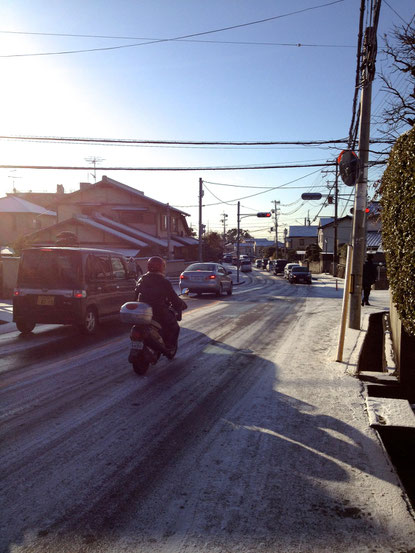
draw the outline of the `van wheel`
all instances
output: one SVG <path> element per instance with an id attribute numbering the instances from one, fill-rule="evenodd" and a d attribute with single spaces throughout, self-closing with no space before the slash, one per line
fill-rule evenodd
<path id="1" fill-rule="evenodd" d="M 82 334 L 91 335 L 95 333 L 98 323 L 98 319 L 96 311 L 94 308 L 87 308 L 84 318 L 83 323 L 78 326 L 79 329 Z"/>
<path id="2" fill-rule="evenodd" d="M 30 322 L 26 321 L 16 321 L 16 326 L 19 331 L 23 334 L 27 334 L 31 332 L 35 327 L 35 323 Z"/>
<path id="3" fill-rule="evenodd" d="M 228 291 L 227 290 L 227 295 L 230 296 L 232 295 L 233 290 L 233 286 L 232 282 Z"/>
<path id="4" fill-rule="evenodd" d="M 220 284 L 220 288 L 219 289 L 216 293 L 216 297 L 221 297 L 223 293 L 223 288 L 222 284 Z"/>

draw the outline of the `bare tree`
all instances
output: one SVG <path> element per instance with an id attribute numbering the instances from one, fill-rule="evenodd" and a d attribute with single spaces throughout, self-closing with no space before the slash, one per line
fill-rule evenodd
<path id="1" fill-rule="evenodd" d="M 386 133 L 393 136 L 401 133 L 403 128 L 408 125 L 412 127 L 415 123 L 415 27 L 412 22 L 399 28 L 396 25 L 389 38 L 386 34 L 384 38 L 385 46 L 384 50 L 390 63 L 390 71 L 387 76 L 383 70 L 380 75 L 383 85 L 382 90 L 388 93 L 385 109 L 380 117 L 380 121 L 386 128 Z"/>

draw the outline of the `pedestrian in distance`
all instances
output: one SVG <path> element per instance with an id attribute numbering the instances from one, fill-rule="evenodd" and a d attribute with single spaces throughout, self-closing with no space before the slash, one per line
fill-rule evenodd
<path id="1" fill-rule="evenodd" d="M 363 266 L 362 288 L 363 288 L 362 306 L 365 305 L 370 305 L 369 301 L 369 297 L 372 285 L 376 282 L 376 267 L 373 263 L 373 255 L 368 253 L 367 259 Z"/>

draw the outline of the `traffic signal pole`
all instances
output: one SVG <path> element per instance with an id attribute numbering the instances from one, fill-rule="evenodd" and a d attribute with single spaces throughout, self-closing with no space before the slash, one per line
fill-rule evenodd
<path id="1" fill-rule="evenodd" d="M 199 233 L 198 254 L 198 262 L 202 262 L 203 258 L 202 253 L 202 236 L 203 232 L 202 219 L 202 199 L 204 194 L 203 187 L 203 182 L 202 178 L 199 178 Z"/>

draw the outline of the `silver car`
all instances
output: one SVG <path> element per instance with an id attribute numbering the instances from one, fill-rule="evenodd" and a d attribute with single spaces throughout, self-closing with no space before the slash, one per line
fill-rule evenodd
<path id="1" fill-rule="evenodd" d="M 221 265 L 217 263 L 195 263 L 190 265 L 181 273 L 179 286 L 181 291 L 188 289 L 190 293 L 195 293 L 200 296 L 203 293 L 215 293 L 218 298 L 225 292 L 230 296 L 232 293 L 233 284 L 230 275 L 233 271 L 227 270 Z"/>
<path id="2" fill-rule="evenodd" d="M 289 279 L 290 272 L 293 267 L 300 267 L 300 264 L 296 263 L 289 263 L 285 266 L 284 271 L 284 277 L 287 279 Z"/>

